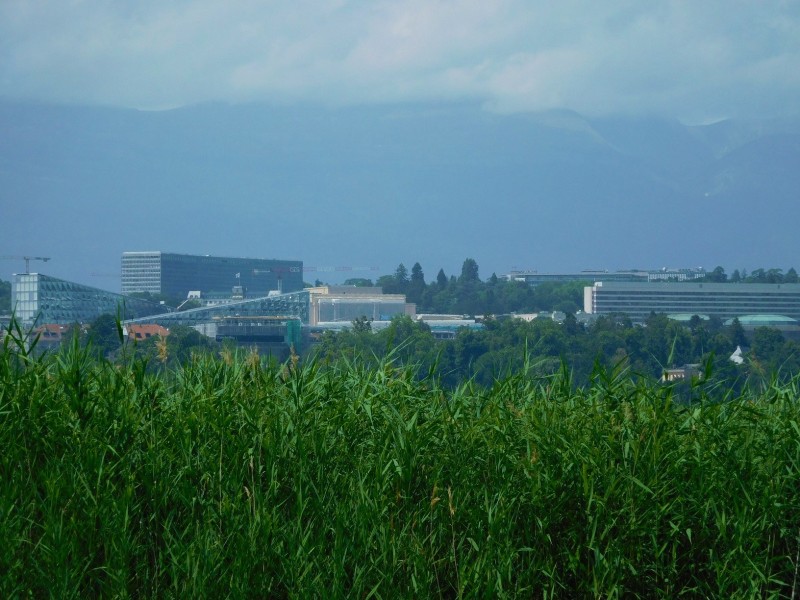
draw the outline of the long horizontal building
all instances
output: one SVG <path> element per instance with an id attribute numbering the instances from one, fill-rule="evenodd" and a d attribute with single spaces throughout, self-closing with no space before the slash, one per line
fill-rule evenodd
<path id="1" fill-rule="evenodd" d="M 625 314 L 634 321 L 642 322 L 651 314 L 716 316 L 724 320 L 749 315 L 780 315 L 800 320 L 800 284 L 708 283 L 685 282 L 679 283 L 664 282 L 634 283 L 602 281 L 584 289 L 584 312 L 598 315 Z"/>
<path id="2" fill-rule="evenodd" d="M 704 268 L 667 268 L 644 270 L 622 270 L 618 271 L 598 270 L 585 270 L 577 272 L 543 273 L 536 271 L 513 271 L 505 276 L 506 280 L 524 282 L 534 287 L 543 283 L 562 283 L 580 281 L 596 282 L 600 281 L 609 282 L 641 282 L 664 281 L 689 281 L 704 278 L 707 274 Z"/>
<path id="3" fill-rule="evenodd" d="M 175 298 L 185 298 L 190 291 L 213 292 L 230 292 L 233 286 L 242 286 L 249 297 L 266 296 L 271 291 L 291 292 L 303 289 L 303 262 L 298 260 L 263 259 L 192 255 L 153 251 L 138 252 L 124 252 L 122 256 L 122 293 L 149 292 L 155 294 L 163 294 Z"/>

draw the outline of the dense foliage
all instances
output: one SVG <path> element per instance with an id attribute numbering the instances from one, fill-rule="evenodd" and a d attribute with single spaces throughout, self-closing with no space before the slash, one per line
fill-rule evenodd
<path id="1" fill-rule="evenodd" d="M 557 323 L 550 319 L 538 319 L 528 322 L 517 319 L 488 319 L 483 330 L 460 329 L 453 340 L 435 340 L 428 326 L 404 316 L 396 317 L 388 328 L 374 333 L 363 327 L 337 333 L 327 332 L 314 352 L 324 362 L 334 362 L 341 357 L 358 358 L 376 364 L 390 353 L 398 362 L 435 370 L 445 386 L 454 387 L 468 379 L 489 387 L 497 377 L 521 370 L 526 355 L 535 357 L 539 374 L 553 374 L 566 364 L 576 385 L 587 385 L 596 363 L 610 370 L 619 364 L 629 367 L 632 374 L 652 379 L 660 378 L 666 368 L 691 364 L 707 366 L 711 380 L 738 391 L 747 382 L 758 387 L 768 385 L 772 377 L 787 379 L 800 372 L 800 343 L 785 339 L 779 330 L 758 327 L 748 341 L 738 321 L 726 327 L 717 319 L 706 321 L 696 318 L 685 324 L 671 320 L 663 315 L 652 315 L 644 326 L 634 326 L 629 320 L 601 317 L 587 327 L 568 314 L 564 323 Z M 729 358 L 738 346 L 746 349 L 744 365 L 736 366 Z"/>
<path id="2" fill-rule="evenodd" d="M 121 356 L 116 364 L 100 359 L 76 338 L 57 355 L 37 357 L 15 344 L 16 334 L 6 338 L 0 364 L 0 596 L 111 597 L 548 597 L 789 597 L 797 591 L 800 505 L 800 382 L 796 379 L 712 403 L 704 384 L 693 387 L 693 404 L 675 404 L 673 387 L 630 377 L 629 372 L 597 368 L 588 387 L 575 387 L 566 369 L 544 376 L 530 360 L 486 389 L 467 384 L 444 390 L 436 379 L 393 364 L 391 355 L 372 368 L 342 359 L 328 364 L 264 365 L 257 355 L 191 356 L 180 366 L 148 370 L 142 360 Z"/>
<path id="3" fill-rule="evenodd" d="M 375 283 L 386 293 L 405 294 L 408 301 L 416 304 L 418 313 L 479 314 L 504 314 L 514 312 L 528 312 L 542 310 L 576 312 L 583 306 L 583 286 L 591 285 L 591 281 L 541 284 L 534 288 L 523 282 L 500 279 L 494 273 L 485 281 L 480 280 L 478 263 L 468 257 L 464 262 L 460 276 L 448 278 L 441 268 L 435 281 L 426 284 L 422 268 L 419 263 L 414 263 L 409 277 L 405 266 L 401 262 L 394 274 L 381 276 Z M 344 282 L 359 285 L 372 282 L 362 279 L 354 279 Z"/>
<path id="4" fill-rule="evenodd" d="M 726 273 L 723 267 L 719 266 L 705 276 L 705 281 L 722 283 L 726 282 L 737 283 L 767 283 L 771 284 L 784 283 L 796 283 L 800 282 L 796 271 L 792 266 L 785 274 L 781 268 L 770 268 L 768 269 L 760 268 L 753 270 L 749 275 L 745 269 L 740 270 L 736 269 L 730 276 Z"/>
<path id="5" fill-rule="evenodd" d="M 448 277 L 441 268 L 435 280 L 427 284 L 421 264 L 415 262 L 409 275 L 407 268 L 401 263 L 393 274 L 380 276 L 375 283 L 387 293 L 401 293 L 406 295 L 409 302 L 415 303 L 419 313 L 448 313 L 472 315 L 499 315 L 514 312 L 549 311 L 577 312 L 583 305 L 583 287 L 593 284 L 592 280 L 568 282 L 545 282 L 533 287 L 523 282 L 498 278 L 494 273 L 483 282 L 479 276 L 479 266 L 474 259 L 468 258 L 463 262 L 461 275 Z M 709 282 L 752 283 L 798 283 L 798 273 L 791 267 L 785 274 L 781 268 L 758 268 L 748 274 L 746 270 L 736 270 L 729 276 L 723 267 L 719 266 L 707 273 L 704 280 Z M 364 278 L 355 278 L 344 282 L 356 285 L 372 285 L 372 281 Z"/>

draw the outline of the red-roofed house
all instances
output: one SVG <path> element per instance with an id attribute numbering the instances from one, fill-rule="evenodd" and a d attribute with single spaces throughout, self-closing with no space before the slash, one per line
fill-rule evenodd
<path id="1" fill-rule="evenodd" d="M 157 324 L 130 324 L 126 326 L 126 333 L 129 339 L 144 340 L 154 336 L 159 336 L 165 339 L 169 334 L 169 329 Z"/>

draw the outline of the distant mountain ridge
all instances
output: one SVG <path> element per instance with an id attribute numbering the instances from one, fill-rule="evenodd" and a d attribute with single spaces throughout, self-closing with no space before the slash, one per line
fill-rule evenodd
<path id="1" fill-rule="evenodd" d="M 392 272 L 397 263 L 420 261 L 429 280 L 440 267 L 453 274 L 467 255 L 478 260 L 482 277 L 524 266 L 542 270 L 676 266 L 779 267 L 800 266 L 796 229 L 800 183 L 800 119 L 688 126 L 658 118 L 588 118 L 569 111 L 507 115 L 492 114 L 475 105 L 406 105 L 334 109 L 207 104 L 161 112 L 0 102 L 0 202 L 4 216 L 0 254 L 34 253 L 53 257 L 51 274 L 111 289 L 119 282 L 91 279 L 90 272 L 117 272 L 122 250 L 157 249 L 197 253 L 303 259 L 307 265 L 380 265 L 382 273 Z"/>

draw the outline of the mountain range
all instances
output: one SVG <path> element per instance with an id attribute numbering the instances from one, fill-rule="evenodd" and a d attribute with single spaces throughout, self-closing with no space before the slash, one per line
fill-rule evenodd
<path id="1" fill-rule="evenodd" d="M 305 278 L 337 281 L 349 276 L 376 277 L 419 260 L 429 280 L 440 268 L 457 275 L 466 256 L 477 260 L 482 278 L 522 268 L 541 271 L 705 266 L 711 268 L 800 267 L 797 229 L 800 182 L 800 118 L 690 125 L 655 117 L 587 117 L 568 111 L 504 115 L 489 112 L 476 104 L 419 104 L 339 108 L 206 104 L 158 112 L 0 101 L 0 255 L 50 256 L 53 260 L 37 270 L 106 289 L 118 290 L 120 257 L 123 250 L 162 250 L 188 253 L 300 259 L 319 270 Z M 23 262 L 2 261 L 0 279 L 23 269 Z"/>

